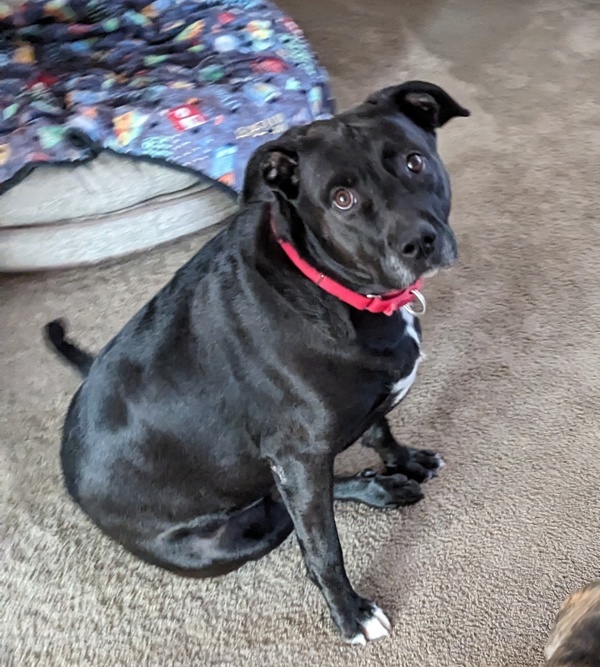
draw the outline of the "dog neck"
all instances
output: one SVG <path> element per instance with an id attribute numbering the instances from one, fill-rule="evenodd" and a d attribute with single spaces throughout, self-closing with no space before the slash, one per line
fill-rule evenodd
<path id="1" fill-rule="evenodd" d="M 410 311 L 417 315 L 423 314 L 425 309 L 425 302 L 420 292 L 423 282 L 421 278 L 403 290 L 397 290 L 378 295 L 363 295 L 348 288 L 321 272 L 302 258 L 292 243 L 284 239 L 278 234 L 273 216 L 271 216 L 271 228 L 279 245 L 292 264 L 307 278 L 329 294 L 357 310 L 390 316 L 402 308 L 408 306 L 418 300 L 421 306 L 421 311 Z"/>

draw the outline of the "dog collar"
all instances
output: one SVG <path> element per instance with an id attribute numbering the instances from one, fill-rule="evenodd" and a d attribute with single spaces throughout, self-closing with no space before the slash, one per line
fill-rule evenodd
<path id="1" fill-rule="evenodd" d="M 412 314 L 418 317 L 424 315 L 426 308 L 426 300 L 420 292 L 423 283 L 420 279 L 405 289 L 390 292 L 380 295 L 362 295 L 347 288 L 320 272 L 300 257 L 293 245 L 277 236 L 278 243 L 291 262 L 310 280 L 326 292 L 343 302 L 358 310 L 365 310 L 373 313 L 391 315 L 403 307 Z M 415 302 L 420 305 L 416 308 L 412 307 Z"/>

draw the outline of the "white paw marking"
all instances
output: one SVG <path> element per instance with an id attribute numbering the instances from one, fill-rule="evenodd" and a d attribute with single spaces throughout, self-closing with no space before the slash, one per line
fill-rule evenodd
<path id="1" fill-rule="evenodd" d="M 377 618 L 383 626 L 388 630 L 388 635 L 392 628 L 391 623 L 383 611 L 379 607 L 375 605 L 374 608 L 374 613 Z"/>
<path id="2" fill-rule="evenodd" d="M 434 458 L 436 462 L 437 466 L 435 469 L 428 471 L 426 480 L 423 481 L 428 481 L 438 476 L 439 473 L 444 467 L 446 465 L 444 460 L 440 454 L 436 454 L 431 458 Z"/>
<path id="3" fill-rule="evenodd" d="M 362 633 L 359 633 L 349 641 L 350 644 L 355 645 L 366 646 L 367 642 L 366 638 L 365 637 Z"/>
<path id="4" fill-rule="evenodd" d="M 368 618 L 361 624 L 362 632 L 358 634 L 350 640 L 351 644 L 366 646 L 367 641 L 372 641 L 389 636 L 391 629 L 391 623 L 384 613 L 379 607 L 375 606 L 373 611 L 373 615 Z"/>

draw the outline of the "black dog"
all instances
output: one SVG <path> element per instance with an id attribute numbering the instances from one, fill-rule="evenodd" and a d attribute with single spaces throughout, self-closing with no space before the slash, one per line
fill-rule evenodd
<path id="1" fill-rule="evenodd" d="M 293 129 L 257 150 L 248 164 L 239 213 L 232 222 L 185 265 L 94 359 L 68 342 L 59 321 L 46 326 L 50 342 L 86 377 L 68 409 L 61 452 L 66 487 L 72 497 L 104 532 L 142 559 L 179 573 L 204 577 L 224 574 L 273 550 L 295 529 L 310 577 L 322 591 L 336 625 L 347 642 L 362 643 L 388 634 L 391 625 L 380 609 L 354 591 L 346 575 L 334 518 L 333 499 L 359 501 L 378 508 L 399 507 L 422 499 L 419 483 L 431 478 L 443 463 L 438 455 L 401 446 L 392 436 L 385 415 L 410 390 L 420 358 L 420 328 L 413 314 L 420 278 L 456 260 L 456 242 L 448 223 L 451 186 L 436 149 L 435 130 L 452 118 L 469 114 L 439 87 L 422 81 L 383 89 L 355 109 L 328 120 Z M 369 471 L 351 478 L 333 480 L 333 458 L 360 437 L 380 454 L 386 469 L 381 475 Z"/>

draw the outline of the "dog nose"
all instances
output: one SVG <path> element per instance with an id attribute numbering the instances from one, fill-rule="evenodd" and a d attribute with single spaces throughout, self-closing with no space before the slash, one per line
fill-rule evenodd
<path id="1" fill-rule="evenodd" d="M 412 234 L 409 240 L 404 242 L 401 248 L 401 253 L 404 257 L 412 259 L 423 259 L 428 257 L 434 252 L 437 234 L 434 228 L 428 223 L 423 222 L 419 224 L 417 232 Z"/>

